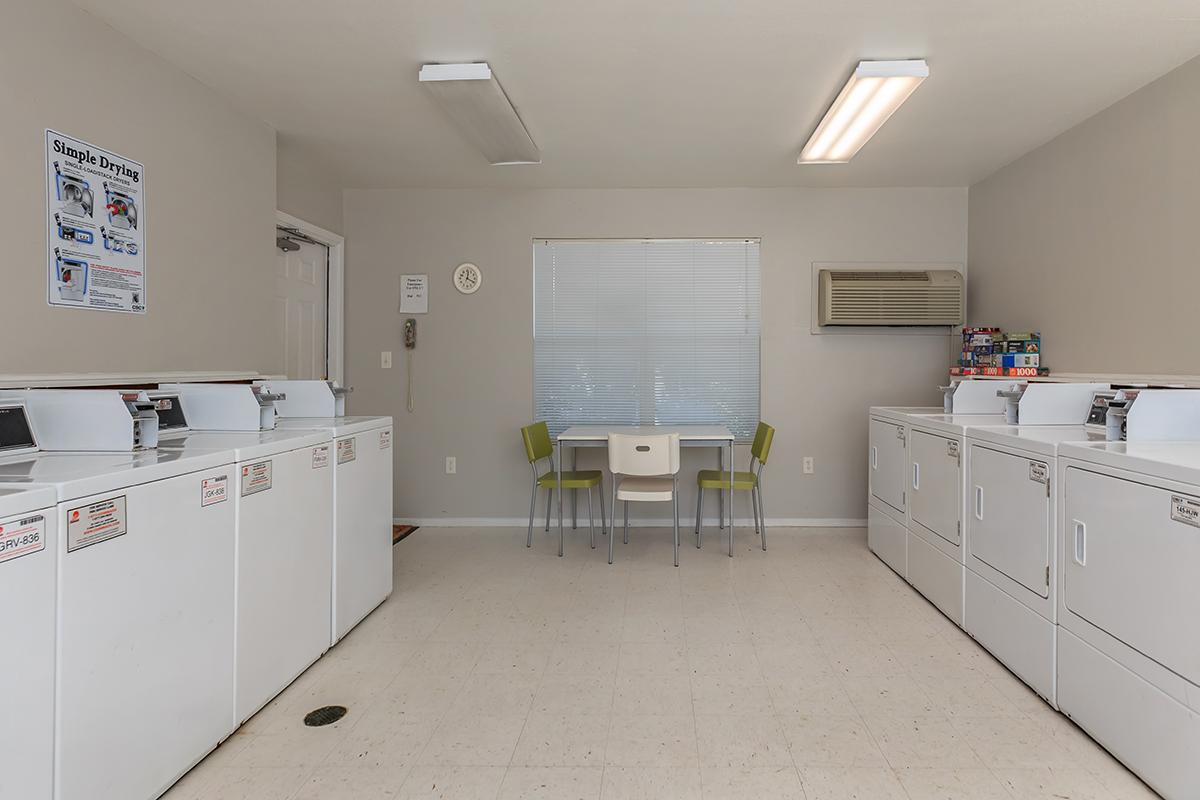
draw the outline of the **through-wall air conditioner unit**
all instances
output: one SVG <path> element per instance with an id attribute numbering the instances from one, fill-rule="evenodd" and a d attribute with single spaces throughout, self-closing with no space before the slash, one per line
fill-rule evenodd
<path id="1" fill-rule="evenodd" d="M 964 285 L 962 273 L 954 270 L 917 270 L 895 271 L 843 270 L 822 269 L 819 273 L 819 325 L 824 326 L 958 326 L 964 323 Z"/>

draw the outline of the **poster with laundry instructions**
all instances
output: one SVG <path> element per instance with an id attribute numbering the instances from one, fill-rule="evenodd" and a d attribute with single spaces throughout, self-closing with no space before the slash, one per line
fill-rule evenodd
<path id="1" fill-rule="evenodd" d="M 46 129 L 47 223 L 48 261 L 47 301 L 51 306 L 143 314 L 147 311 L 145 245 L 146 206 L 145 197 L 145 169 L 141 163 L 51 129 Z"/>

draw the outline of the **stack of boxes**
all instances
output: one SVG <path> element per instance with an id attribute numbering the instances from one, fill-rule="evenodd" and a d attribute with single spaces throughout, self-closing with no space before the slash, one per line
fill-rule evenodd
<path id="1" fill-rule="evenodd" d="M 1048 370 L 1040 365 L 1041 340 L 1039 332 L 1016 332 L 1004 333 L 1001 329 L 993 327 L 963 327 L 962 349 L 958 367 L 952 369 L 950 374 L 965 376 L 975 375 L 992 376 L 1027 377 L 1048 374 Z"/>

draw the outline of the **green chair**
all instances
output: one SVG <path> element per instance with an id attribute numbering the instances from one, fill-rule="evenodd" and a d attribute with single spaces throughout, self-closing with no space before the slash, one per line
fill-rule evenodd
<path id="1" fill-rule="evenodd" d="M 587 489 L 591 548 L 595 548 L 595 531 L 592 501 L 592 487 L 597 488 L 600 502 L 602 521 L 602 530 L 607 530 L 603 498 L 602 475 L 601 470 L 563 471 L 560 484 L 554 461 L 554 449 L 546 422 L 538 422 L 521 429 L 526 454 L 532 470 L 533 480 L 531 495 L 527 547 L 532 547 L 532 532 L 537 492 L 539 488 L 545 488 L 547 492 L 546 530 L 549 531 L 552 500 L 555 489 L 562 490 Z M 560 506 L 559 517 L 560 538 L 558 555 L 562 557 L 564 550 L 564 540 Z M 549 468 L 547 472 L 539 474 L 539 463 L 546 459 Z"/>
<path id="2" fill-rule="evenodd" d="M 750 491 L 756 531 L 760 535 L 763 550 L 766 550 L 766 533 L 761 484 L 761 472 L 767 461 L 775 432 L 773 427 L 760 421 L 751 448 L 751 457 L 748 471 L 734 471 L 733 489 Z M 698 487 L 695 531 L 698 549 L 701 545 L 702 530 L 703 498 L 705 489 L 714 489 L 719 492 L 728 491 L 730 484 L 730 475 L 728 471 L 710 469 L 699 471 L 697 482 Z M 731 507 L 730 511 L 731 521 L 733 512 Z"/>

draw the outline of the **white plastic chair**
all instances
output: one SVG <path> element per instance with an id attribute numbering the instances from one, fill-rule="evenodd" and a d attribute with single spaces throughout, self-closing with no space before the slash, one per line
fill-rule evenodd
<path id="1" fill-rule="evenodd" d="M 609 468 L 613 475 L 613 493 L 610 519 L 612 526 L 609 538 L 609 564 L 613 564 L 615 530 L 616 500 L 624 501 L 624 542 L 628 544 L 628 502 L 673 502 L 674 514 L 674 564 L 678 568 L 679 524 L 677 475 L 680 468 L 680 439 L 678 433 L 645 436 L 610 433 L 608 437 Z"/>

